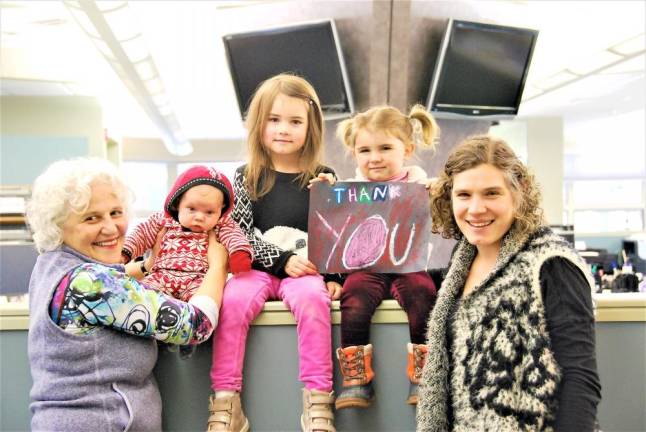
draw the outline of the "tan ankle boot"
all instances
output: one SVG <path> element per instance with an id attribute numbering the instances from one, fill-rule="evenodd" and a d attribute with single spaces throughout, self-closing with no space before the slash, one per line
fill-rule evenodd
<path id="1" fill-rule="evenodd" d="M 428 346 L 423 344 L 417 344 L 407 343 L 408 356 L 407 373 L 410 383 L 409 394 L 406 403 L 412 405 L 416 405 L 418 401 L 418 388 L 421 376 L 422 370 L 426 361 L 428 350 Z"/>
<path id="2" fill-rule="evenodd" d="M 303 388 L 303 412 L 301 418 L 301 427 L 303 432 L 336 432 L 334 425 L 334 414 L 332 410 L 332 406 L 334 402 L 334 391 L 329 393 L 316 390 L 310 390 Z"/>
<path id="3" fill-rule="evenodd" d="M 343 388 L 336 401 L 335 405 L 336 409 L 353 408 L 365 408 L 369 407 L 374 399 L 374 390 L 372 386 L 372 381 L 374 377 L 374 373 L 371 366 L 372 356 L 372 344 L 367 344 L 337 349 L 337 357 L 339 361 L 340 370 L 343 378 Z"/>
<path id="4" fill-rule="evenodd" d="M 209 410 L 210 416 L 207 423 L 207 431 L 245 432 L 249 432 L 249 423 L 242 410 L 240 396 L 237 391 L 234 395 L 217 399 L 212 394 L 209 399 Z"/>

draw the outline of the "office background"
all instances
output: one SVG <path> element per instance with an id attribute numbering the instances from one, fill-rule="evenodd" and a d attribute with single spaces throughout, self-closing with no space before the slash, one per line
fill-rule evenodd
<path id="1" fill-rule="evenodd" d="M 223 34 L 326 18 L 335 20 L 357 111 L 386 102 L 404 110 L 417 101 L 425 103 L 437 54 L 448 17 L 536 29 L 540 32 L 518 116 L 495 126 L 488 119 L 440 120 L 442 135 L 438 155 L 420 154 L 420 162 L 432 175 L 441 167 L 450 148 L 467 135 L 488 131 L 506 138 L 536 173 L 543 188 L 546 213 L 551 224 L 573 224 L 581 239 L 616 251 L 625 235 L 644 233 L 646 158 L 644 131 L 644 3 L 639 1 L 602 2 L 472 1 L 323 1 L 129 2 L 123 12 L 102 12 L 120 39 L 138 35 L 122 48 L 151 56 L 153 67 L 145 84 L 149 92 L 129 91 L 127 75 L 118 75 L 101 53 L 108 50 L 100 39 L 95 48 L 83 28 L 95 32 L 82 11 L 73 13 L 60 2 L 3 2 L 0 8 L 2 23 L 2 147 L 1 184 L 29 184 L 49 161 L 65 156 L 86 154 L 111 158 L 131 174 L 140 217 L 158 208 L 169 185 L 174 179 L 180 163 L 228 162 L 227 171 L 244 160 L 244 129 L 241 122 L 221 40 Z M 161 127 L 147 116 L 140 100 L 148 98 L 171 116 L 172 124 L 192 144 L 193 152 L 182 156 L 173 155 L 160 137 Z M 352 162 L 333 135 L 336 121 L 327 121 L 326 160 L 344 176 L 352 174 Z M 111 8 L 124 2 L 108 2 Z"/>
<path id="2" fill-rule="evenodd" d="M 85 11 L 71 10 L 77 2 L 0 1 L 0 146 L 0 183 L 3 189 L 28 184 L 52 161 L 64 157 L 88 155 L 108 158 L 123 167 L 137 196 L 135 207 L 138 218 L 159 209 L 175 175 L 193 163 L 214 163 L 230 175 L 244 160 L 245 137 L 221 41 L 223 34 L 330 17 L 335 20 L 357 111 L 386 102 L 404 110 L 417 101 L 425 103 L 440 43 L 448 18 L 532 28 L 540 32 L 518 117 L 495 122 L 475 118 L 438 120 L 443 131 L 437 154 L 420 152 L 416 161 L 434 176 L 452 147 L 469 134 L 488 132 L 505 138 L 534 171 L 543 188 L 545 210 L 550 224 L 574 224 L 576 239 L 618 257 L 626 239 L 633 239 L 646 257 L 645 217 L 646 211 L 645 65 L 646 11 L 644 1 L 557 1 L 362 0 L 282 1 L 120 2 L 98 3 L 93 16 L 103 15 L 120 38 L 130 40 L 132 55 L 153 60 L 135 73 L 148 78 L 143 88 L 126 84 L 135 78 L 126 72 L 116 73 L 102 53 L 111 53 L 111 44 L 101 39 L 94 45 L 85 31 L 93 32 Z M 604 430 L 645 430 L 646 374 L 646 325 L 634 318 L 600 323 L 597 329 L 604 398 L 600 413 Z M 4 326 L 2 336 L 1 387 L 29 386 L 25 352 L 11 348 L 24 345 L 24 331 L 8 331 Z M 334 166 L 342 178 L 352 175 L 353 163 L 333 134 L 337 120 L 326 121 L 325 163 Z M 27 416 L 25 391 L 8 401 L 3 389 L 1 429 L 18 431 Z M 257 348 L 250 349 L 251 365 L 272 336 L 291 354 L 294 328 L 284 325 L 256 329 Z M 161 370 L 181 383 L 181 395 L 199 378 L 162 355 Z M 273 408 L 261 402 L 275 382 L 253 371 L 259 399 L 247 401 L 260 417 Z M 401 415 L 385 402 L 374 415 L 373 430 L 408 429 L 412 423 L 395 426 L 387 421 Z M 405 328 L 401 322 L 375 329 L 377 342 L 401 338 Z M 444 264 L 452 245 L 435 237 L 432 264 Z M 193 366 L 203 371 L 209 354 L 202 346 Z M 359 427 L 361 421 L 346 416 L 341 422 L 349 431 Z M 382 365 L 398 364 L 404 352 L 387 358 L 384 351 Z M 160 131 L 172 129 L 176 143 L 161 138 Z M 286 391 L 290 399 L 297 391 L 294 374 Z M 153 110 L 166 115 L 162 123 L 146 114 Z M 206 415 L 203 398 L 190 403 Z M 9 264 L 6 247 L 1 248 L 0 259 Z M 384 380 L 383 389 L 404 384 Z M 126 3 L 117 16 L 108 11 Z M 181 429 L 181 424 L 167 418 L 164 422 Z M 182 154 L 188 141 L 193 152 Z M 198 393 L 209 390 L 201 384 Z"/>

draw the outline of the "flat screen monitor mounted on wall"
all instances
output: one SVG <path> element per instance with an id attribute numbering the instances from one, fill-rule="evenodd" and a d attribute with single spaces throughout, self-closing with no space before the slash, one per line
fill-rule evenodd
<path id="1" fill-rule="evenodd" d="M 231 34 L 223 36 L 226 54 L 241 114 L 244 119 L 251 98 L 259 84 L 266 79 L 283 72 L 291 72 L 303 77 L 313 85 L 321 102 L 321 107 L 326 119 L 345 117 L 354 112 L 354 106 L 341 49 L 333 19 L 314 22 L 305 23 L 242 33 Z"/>
<path id="2" fill-rule="evenodd" d="M 427 108 L 439 117 L 479 116 L 497 118 L 509 118 L 517 115 L 537 36 L 539 31 L 520 28 L 463 21 L 450 19 L 442 42 L 429 93 Z"/>

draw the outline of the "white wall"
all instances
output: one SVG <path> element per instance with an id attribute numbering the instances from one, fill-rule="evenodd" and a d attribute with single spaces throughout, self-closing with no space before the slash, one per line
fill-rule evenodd
<path id="1" fill-rule="evenodd" d="M 489 133 L 503 139 L 511 146 L 518 156 L 522 160 L 530 167 L 540 185 L 543 196 L 543 206 L 548 224 L 561 224 L 563 212 L 564 135 L 563 128 L 563 119 L 559 117 L 537 117 L 500 122 L 500 124 L 490 128 Z"/>
<path id="2" fill-rule="evenodd" d="M 37 137 L 85 137 L 88 141 L 88 156 L 106 157 L 106 149 L 102 119 L 101 107 L 95 98 L 79 96 L 2 96 L 0 100 L 2 110 L 1 129 L 3 135 L 11 135 Z"/>
<path id="3" fill-rule="evenodd" d="M 191 139 L 191 143 L 193 147 L 193 152 L 186 156 L 178 156 L 172 155 L 168 152 L 161 139 L 149 138 L 124 138 L 122 148 L 122 154 L 123 160 L 132 161 L 181 162 L 204 162 L 227 161 L 237 161 L 246 159 L 246 142 L 242 139 Z"/>
<path id="4" fill-rule="evenodd" d="M 1 138 L 2 144 L 0 155 L 0 182 L 4 185 L 29 185 L 52 162 L 59 159 L 82 156 L 92 156 L 104 158 L 109 155 L 117 159 L 118 151 L 107 154 L 102 123 L 101 109 L 96 100 L 88 97 L 64 96 L 29 96 L 25 97 L 13 96 L 5 96 L 0 99 L 2 110 Z"/>
<path id="5" fill-rule="evenodd" d="M 545 211 L 545 216 L 549 224 L 561 224 L 563 216 L 563 183 L 564 155 L 563 144 L 564 140 L 563 127 L 563 119 L 558 117 L 529 118 L 526 122 L 527 128 L 527 164 L 533 171 L 540 185 L 543 196 L 543 207 Z"/>

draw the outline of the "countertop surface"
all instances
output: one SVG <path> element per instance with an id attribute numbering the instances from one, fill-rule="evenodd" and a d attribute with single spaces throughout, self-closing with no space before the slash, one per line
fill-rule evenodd
<path id="1" fill-rule="evenodd" d="M 606 293 L 602 294 L 592 294 L 595 305 L 595 314 L 597 322 L 646 322 L 646 293 Z M 28 330 L 29 321 L 28 298 L 24 296 L 11 302 L 4 298 L 0 297 L 0 330 Z M 291 313 L 281 301 L 271 301 L 266 303 L 262 313 L 254 320 L 253 325 L 294 325 L 295 322 Z M 373 318 L 373 323 L 406 323 L 408 319 L 395 300 L 384 300 L 378 308 Z M 334 301 L 331 308 L 333 324 L 340 324 L 340 314 L 339 301 Z"/>

